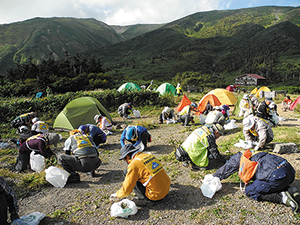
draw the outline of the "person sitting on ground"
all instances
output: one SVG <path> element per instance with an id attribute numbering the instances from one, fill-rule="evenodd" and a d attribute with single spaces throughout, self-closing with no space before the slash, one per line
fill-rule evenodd
<path id="1" fill-rule="evenodd" d="M 40 121 L 38 117 L 36 117 L 32 119 L 33 126 L 32 124 L 31 130 L 38 132 L 44 133 L 44 134 L 49 132 L 49 128 L 48 124 L 43 121 Z"/>
<path id="2" fill-rule="evenodd" d="M 282 100 L 281 107 L 282 105 L 282 110 L 285 111 L 288 109 L 290 109 L 290 106 L 293 102 L 290 97 L 291 96 L 286 96 L 286 98 L 283 102 Z"/>
<path id="3" fill-rule="evenodd" d="M 87 125 L 80 125 L 78 129 L 82 134 L 85 134 L 92 138 L 94 142 L 97 147 L 101 144 L 106 142 L 107 138 L 106 134 L 98 127 L 94 125 L 90 124 L 85 124 Z"/>
<path id="4" fill-rule="evenodd" d="M 21 115 L 17 117 L 12 121 L 11 120 L 11 124 L 13 128 L 17 128 L 17 132 L 20 133 L 20 132 L 19 128 L 24 125 L 25 127 L 26 125 L 29 129 L 30 127 L 31 120 L 35 117 L 35 114 L 36 116 L 35 112 L 29 112 L 31 113 L 26 113 Z"/>
<path id="5" fill-rule="evenodd" d="M 269 106 L 271 103 L 272 101 L 273 103 L 272 98 L 265 98 L 265 100 L 260 103 L 257 110 L 256 116 L 265 120 L 266 120 L 266 122 L 270 124 L 271 123 L 273 123 L 274 126 L 274 122 L 272 120 L 272 115 L 270 114 L 270 110 Z"/>
<path id="6" fill-rule="evenodd" d="M 168 121 L 166 120 L 173 119 L 175 122 L 176 118 L 174 112 L 170 107 L 165 107 L 159 117 L 159 123 L 162 124 L 163 122 L 164 121 Z"/>
<path id="7" fill-rule="evenodd" d="M 267 122 L 260 118 L 255 116 L 249 116 L 246 118 L 244 118 L 243 123 L 243 132 L 245 139 L 247 142 L 251 142 L 258 141 L 258 143 L 255 147 L 254 150 L 260 150 L 264 148 L 266 144 L 272 141 L 274 137 L 273 131 L 271 127 Z"/>
<path id="8" fill-rule="evenodd" d="M 252 103 L 254 113 L 255 112 L 256 112 L 259 105 L 259 100 L 252 94 L 250 94 L 249 97 Z"/>
<path id="9" fill-rule="evenodd" d="M 95 170 L 101 165 L 101 161 L 99 157 L 99 153 L 92 138 L 82 133 L 78 129 L 74 129 L 76 130 L 70 131 L 70 136 L 65 142 L 63 151 L 64 150 L 65 154 L 60 154 L 58 157 L 58 162 L 66 171 L 70 173 L 67 183 L 76 182 L 80 182 L 80 175 L 75 171 L 84 172 L 91 177 L 95 177 Z M 70 154 L 73 153 L 73 155 Z"/>
<path id="10" fill-rule="evenodd" d="M 212 157 L 222 163 L 226 162 L 225 158 L 220 154 L 216 141 L 220 136 L 224 134 L 224 129 L 222 125 L 218 124 L 214 124 L 210 126 L 205 125 L 193 131 L 183 143 L 176 149 L 175 154 L 176 159 L 183 162 L 183 166 L 189 166 L 190 163 L 193 170 L 199 170 L 208 169 L 209 163 L 209 157 Z"/>
<path id="11" fill-rule="evenodd" d="M 243 97 L 240 102 L 239 107 L 240 111 L 239 113 L 239 117 L 246 117 L 251 114 L 252 110 L 252 104 L 249 98 L 248 94 L 244 94 Z"/>
<path id="12" fill-rule="evenodd" d="M 98 114 L 94 116 L 94 119 L 97 125 L 102 131 L 106 133 L 106 135 L 113 134 L 112 129 L 112 124 L 110 120 L 106 117 L 101 115 L 102 114 Z"/>
<path id="13" fill-rule="evenodd" d="M 121 117 L 124 119 L 126 119 L 130 118 L 129 116 L 130 112 L 128 111 L 133 110 L 132 104 L 130 101 L 129 103 L 125 103 L 119 106 L 117 112 L 118 110 L 118 113 L 120 116 Z"/>
<path id="14" fill-rule="evenodd" d="M 34 150 L 35 154 L 40 154 L 46 158 L 49 158 L 55 155 L 50 148 L 51 145 L 54 145 L 56 147 L 59 142 L 62 138 L 60 134 L 54 133 L 49 133 L 47 134 L 40 134 L 29 137 L 26 141 L 22 143 L 19 149 L 19 155 L 17 161 L 15 165 L 15 171 L 20 172 L 28 169 L 29 165 L 30 157 L 31 152 Z"/>
<path id="15" fill-rule="evenodd" d="M 124 160 L 128 165 L 127 169 L 124 170 L 124 174 L 125 178 L 122 188 L 115 193 L 110 195 L 112 200 L 117 198 L 121 199 L 131 194 L 133 190 L 138 198 L 133 200 L 136 204 L 136 205 L 140 206 L 154 203 L 166 197 L 169 192 L 171 182 L 169 177 L 163 167 L 160 161 L 155 158 L 151 153 L 145 153 L 141 151 L 131 144 L 127 144 L 122 147 L 120 152 L 121 154 L 119 160 Z"/>
<path id="16" fill-rule="evenodd" d="M 205 120 L 205 124 L 211 126 L 214 124 L 219 124 L 223 126 L 224 126 L 224 125 L 226 121 L 225 117 L 223 113 L 220 111 L 222 110 L 220 106 L 215 106 L 213 111 L 210 111 L 207 115 L 207 116 Z"/>
<path id="17" fill-rule="evenodd" d="M 202 114 L 206 116 L 210 111 L 213 111 L 213 107 L 210 102 L 211 101 L 208 101 L 205 109 L 202 113 Z"/>
<path id="18" fill-rule="evenodd" d="M 182 125 L 185 126 L 189 126 L 189 122 L 192 121 L 194 123 L 195 123 L 193 119 L 193 116 L 191 116 L 191 112 L 194 111 L 194 112 L 198 112 L 197 107 L 198 107 L 197 103 L 193 103 L 195 102 L 191 103 L 191 104 L 186 106 L 179 112 L 178 117 L 178 122 L 182 122 Z"/>
<path id="19" fill-rule="evenodd" d="M 7 183 L 4 178 L 0 176 L 0 221 L 2 225 L 6 225 L 10 224 L 9 222 L 8 224 L 8 213 L 7 213 L 9 210 L 10 215 L 11 224 L 15 225 L 24 225 L 28 224 L 24 222 L 20 219 L 18 212 L 19 214 L 19 208 L 17 199 L 13 191 L 9 185 Z"/>
<path id="20" fill-rule="evenodd" d="M 274 154 L 270 154 L 265 152 L 257 152 L 248 150 L 244 153 L 240 152 L 237 153 L 230 158 L 227 163 L 217 170 L 213 175 L 221 180 L 225 179 L 237 172 L 241 170 L 240 165 L 242 158 L 242 154 L 248 154 L 247 158 L 254 162 L 257 162 L 257 169 L 252 172 L 254 172 L 252 177 L 249 177 L 253 182 L 246 185 L 245 189 L 245 193 L 248 197 L 253 199 L 257 201 L 265 201 L 272 202 L 280 204 L 284 204 L 291 207 L 293 211 L 299 213 L 300 195 L 297 189 L 291 185 L 295 178 L 295 170 L 287 160 L 281 157 Z"/>
<path id="21" fill-rule="evenodd" d="M 122 148 L 125 144 L 125 140 L 129 141 L 131 143 L 137 148 L 143 151 L 147 146 L 147 143 L 151 141 L 151 136 L 149 132 L 146 127 L 140 126 L 129 126 L 123 130 L 120 140 L 120 141 Z"/>
<path id="22" fill-rule="evenodd" d="M 25 126 L 24 125 L 19 128 L 20 132 L 20 136 L 19 139 L 15 138 L 11 139 L 12 143 L 13 142 L 19 147 L 29 138 L 33 136 L 39 134 L 43 134 L 40 132 L 38 132 L 34 130 L 30 130 Z"/>

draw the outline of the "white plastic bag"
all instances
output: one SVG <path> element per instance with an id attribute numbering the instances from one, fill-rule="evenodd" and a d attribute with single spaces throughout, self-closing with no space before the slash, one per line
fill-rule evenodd
<path id="1" fill-rule="evenodd" d="M 40 173 L 41 172 L 45 169 L 45 160 L 44 156 L 43 156 L 40 154 L 35 154 L 35 153 L 33 150 L 30 155 L 30 165 L 31 169 L 35 171 Z"/>
<path id="2" fill-rule="evenodd" d="M 138 110 L 133 109 L 133 111 L 134 117 L 139 118 L 140 118 L 140 111 Z"/>
<path id="3" fill-rule="evenodd" d="M 230 122 L 229 123 L 224 125 L 224 129 L 227 130 L 235 129 L 235 128 L 239 127 L 236 123 L 235 125 L 236 120 L 232 120 L 234 119 L 230 120 Z"/>
<path id="4" fill-rule="evenodd" d="M 20 217 L 20 219 L 28 225 L 38 225 L 42 219 L 46 216 L 46 214 L 38 212 L 34 212 L 32 213 L 31 213 L 27 215 Z"/>
<path id="5" fill-rule="evenodd" d="M 205 124 L 206 116 L 205 116 L 202 114 L 200 114 L 199 117 L 200 124 Z"/>
<path id="6" fill-rule="evenodd" d="M 202 192 L 205 197 L 212 198 L 216 192 L 220 190 L 222 187 L 222 185 L 219 178 L 217 177 L 213 177 L 212 173 L 207 175 L 205 175 L 202 186 L 200 188 Z"/>
<path id="7" fill-rule="evenodd" d="M 239 142 L 234 144 L 235 147 L 238 147 L 246 149 L 252 148 L 256 147 L 254 146 L 257 145 L 257 142 L 245 141 L 241 139 L 239 139 Z"/>
<path id="8" fill-rule="evenodd" d="M 173 119 L 169 119 L 165 122 L 168 124 L 176 123 L 177 122 Z"/>
<path id="9" fill-rule="evenodd" d="M 124 199 L 119 202 L 113 203 L 113 205 L 111 207 L 111 217 L 121 217 L 126 218 L 130 215 L 132 215 L 136 214 L 138 210 L 135 203 L 132 201 L 128 199 Z"/>
<path id="10" fill-rule="evenodd" d="M 68 172 L 60 168 L 54 167 L 55 166 L 50 166 L 49 168 L 45 170 L 46 174 L 45 179 L 54 186 L 57 187 L 63 188 L 68 180 L 69 174 Z"/>

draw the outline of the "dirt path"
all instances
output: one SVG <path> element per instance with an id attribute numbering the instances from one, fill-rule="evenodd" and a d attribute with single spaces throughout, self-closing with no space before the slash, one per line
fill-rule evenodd
<path id="1" fill-rule="evenodd" d="M 278 224 L 300 224 L 288 207 L 265 202 L 258 202 L 245 198 L 239 190 L 239 183 L 223 183 L 223 188 L 211 199 L 204 197 L 200 189 L 201 181 L 205 174 L 212 173 L 208 171 L 194 172 L 174 160 L 163 161 L 163 165 L 171 178 L 172 182 L 169 195 L 162 201 L 153 206 L 140 208 L 137 214 L 126 219 L 118 218 L 110 218 L 110 208 L 112 204 L 108 199 L 110 194 L 114 193 L 121 187 L 123 179 L 122 171 L 126 166 L 124 162 L 118 160 L 120 146 L 119 141 L 121 130 L 108 137 L 107 143 L 102 147 L 100 156 L 103 162 L 97 172 L 97 177 L 91 178 L 81 172 L 81 182 L 76 184 L 69 184 L 61 189 L 50 186 L 39 191 L 26 198 L 20 200 L 20 216 L 36 211 L 49 215 L 39 223 L 43 225 L 54 224 L 58 225 L 67 224 L 180 224 Z M 149 143 L 147 150 L 159 158 L 167 155 L 174 150 L 172 145 L 184 140 L 196 126 L 192 126 L 190 130 L 178 124 L 167 125 L 163 124 L 151 131 L 153 142 Z M 292 111 L 282 112 L 278 105 L 279 116 L 285 117 L 285 121 L 280 122 L 280 126 L 299 126 L 300 122 L 297 115 Z M 299 153 L 284 155 L 293 164 L 299 175 Z M 300 189 L 300 180 L 296 179 L 293 185 Z M 157 121 L 157 118 L 143 118 L 139 120 L 150 120 Z M 56 220 L 51 218 L 60 214 L 60 218 Z M 239 150 L 235 148 L 230 148 L 232 152 Z M 134 196 L 129 196 L 130 200 Z M 236 122 L 240 125 L 241 121 Z"/>

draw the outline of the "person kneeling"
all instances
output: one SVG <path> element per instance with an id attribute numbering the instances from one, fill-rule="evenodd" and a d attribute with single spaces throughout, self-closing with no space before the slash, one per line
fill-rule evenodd
<path id="1" fill-rule="evenodd" d="M 94 170 L 95 170 L 101 165 L 101 161 L 99 157 L 99 154 L 95 145 L 92 138 L 86 135 L 81 133 L 78 129 L 76 129 L 70 132 L 70 136 L 65 142 L 64 150 L 66 154 L 60 154 L 58 158 L 58 162 L 66 171 L 70 173 L 70 175 L 67 182 L 79 182 L 80 178 L 79 174 L 74 171 L 85 172 L 92 177 L 95 176 Z M 70 155 L 72 151 L 74 156 Z"/>
<path id="2" fill-rule="evenodd" d="M 125 144 L 121 149 L 121 156 L 118 160 L 125 160 L 129 166 L 124 171 L 125 179 L 123 183 L 123 187 L 113 194 L 111 194 L 111 200 L 118 198 L 122 198 L 128 196 L 134 190 L 135 194 L 137 195 L 138 199 L 134 199 L 135 204 L 139 206 L 148 204 L 149 205 L 166 197 L 169 192 L 170 186 L 170 179 L 160 162 L 151 154 L 142 152 L 131 144 Z"/>

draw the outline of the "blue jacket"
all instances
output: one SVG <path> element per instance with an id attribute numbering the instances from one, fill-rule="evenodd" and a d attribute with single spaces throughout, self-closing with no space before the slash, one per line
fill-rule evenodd
<path id="1" fill-rule="evenodd" d="M 104 132 L 98 127 L 94 125 L 90 124 L 86 124 L 87 127 L 89 131 L 89 136 L 92 137 L 93 137 L 97 134 L 104 134 Z"/>
<path id="2" fill-rule="evenodd" d="M 252 179 L 252 180 L 256 180 L 269 181 L 271 175 L 274 171 L 277 166 L 282 162 L 287 160 L 283 158 L 274 154 L 270 154 L 265 152 L 260 152 L 250 157 L 251 161 L 254 161 L 259 162 L 258 165 L 256 172 Z M 221 180 L 225 179 L 239 170 L 240 159 L 242 155 L 242 152 L 238 152 L 230 158 L 228 162 L 218 169 L 213 176 L 217 177 Z M 285 174 L 276 174 L 279 176 L 285 176 Z"/>
<path id="3" fill-rule="evenodd" d="M 146 128 L 142 126 L 133 126 L 133 128 L 137 131 L 137 135 L 138 135 L 136 142 L 132 145 L 136 146 L 139 145 L 142 140 L 141 137 L 142 133 L 147 132 L 148 132 L 147 128 Z M 121 146 L 124 146 L 125 145 L 126 133 L 126 132 L 129 127 L 127 127 L 122 133 L 120 141 L 121 142 Z"/>

